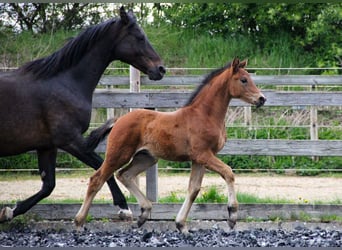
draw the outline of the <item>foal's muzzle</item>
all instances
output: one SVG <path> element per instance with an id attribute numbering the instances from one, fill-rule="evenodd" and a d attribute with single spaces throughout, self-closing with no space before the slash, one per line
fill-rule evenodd
<path id="1" fill-rule="evenodd" d="M 267 99 L 263 96 L 260 96 L 256 104 L 257 109 L 258 108 L 264 105 Z"/>
<path id="2" fill-rule="evenodd" d="M 163 65 L 159 65 L 161 66 L 158 66 L 152 69 L 148 70 L 147 74 L 148 74 L 150 80 L 161 80 L 166 72 L 166 70 L 164 66 Z"/>

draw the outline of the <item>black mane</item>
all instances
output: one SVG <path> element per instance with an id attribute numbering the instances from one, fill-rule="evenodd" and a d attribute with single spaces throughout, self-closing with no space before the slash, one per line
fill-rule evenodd
<path id="1" fill-rule="evenodd" d="M 220 74 L 231 66 L 231 63 L 228 63 L 227 65 L 221 68 L 215 70 L 208 74 L 202 82 L 197 88 L 191 95 L 189 99 L 184 106 L 188 106 L 191 105 L 191 104 L 196 97 L 207 84 L 215 77 Z"/>
<path id="2" fill-rule="evenodd" d="M 47 78 L 51 77 L 64 70 L 69 68 L 74 65 L 78 63 L 83 56 L 90 50 L 99 39 L 101 39 L 110 27 L 117 19 L 112 19 L 105 22 L 88 28 L 76 37 L 70 40 L 59 50 L 55 52 L 49 56 L 29 62 L 18 69 L 24 73 L 30 72 L 35 75 L 36 78 Z"/>

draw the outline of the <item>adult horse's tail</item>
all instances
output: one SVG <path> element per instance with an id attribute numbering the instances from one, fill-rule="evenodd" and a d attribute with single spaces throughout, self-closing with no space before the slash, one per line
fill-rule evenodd
<path id="1" fill-rule="evenodd" d="M 112 118 L 108 120 L 101 126 L 92 131 L 88 137 L 86 137 L 86 146 L 88 151 L 94 151 L 95 149 L 101 141 L 103 141 L 110 132 L 116 120 L 115 118 Z"/>

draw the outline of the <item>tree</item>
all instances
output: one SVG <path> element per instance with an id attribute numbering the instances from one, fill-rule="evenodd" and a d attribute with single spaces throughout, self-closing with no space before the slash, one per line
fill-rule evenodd
<path id="1" fill-rule="evenodd" d="M 36 33 L 44 33 L 61 29 L 69 30 L 82 28 L 84 26 L 94 24 L 100 22 L 102 18 L 107 18 L 110 13 L 107 8 L 108 5 L 91 3 L 16 3 L 2 3 L 0 6 L 0 20 L 3 24 L 3 26 L 11 28 L 17 31 L 27 30 Z"/>
<path id="2" fill-rule="evenodd" d="M 342 34 L 342 4 L 338 3 L 334 4 L 330 3 L 299 3 L 295 4 L 281 3 L 266 3 L 261 4 L 253 3 L 246 4 L 236 3 L 203 3 L 184 4 L 177 3 L 173 4 L 156 4 L 154 7 L 154 15 L 157 22 L 164 22 L 176 27 L 195 30 L 199 33 L 207 33 L 222 36 L 248 36 L 253 39 L 260 49 L 268 48 L 272 47 L 273 42 L 279 40 L 281 34 L 292 40 L 293 46 L 302 47 L 304 52 L 316 53 L 321 60 L 317 63 L 321 66 L 341 66 L 342 58 L 341 40 Z"/>

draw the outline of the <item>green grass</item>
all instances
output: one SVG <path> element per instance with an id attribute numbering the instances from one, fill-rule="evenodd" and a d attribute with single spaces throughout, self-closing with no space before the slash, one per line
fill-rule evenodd
<path id="1" fill-rule="evenodd" d="M 285 35 L 281 34 L 269 44 L 269 48 L 261 50 L 259 49 L 252 38 L 247 36 L 229 36 L 225 37 L 217 36 L 212 36 L 208 34 L 199 34 L 194 31 L 183 30 L 163 25 L 157 28 L 152 26 L 146 25 L 144 29 L 152 44 L 163 59 L 167 67 L 195 67 L 216 68 L 224 65 L 238 55 L 242 59 L 249 58 L 249 67 L 301 67 L 310 65 L 313 61 L 313 55 L 303 52 L 301 47 L 293 47 L 293 42 Z M 37 34 L 33 35 L 28 32 L 17 34 L 4 33 L 0 38 L 0 42 L 2 45 L 0 49 L 0 58 L 6 58 L 6 65 L 14 67 L 18 67 L 24 62 L 46 56 L 52 53 L 63 46 L 68 39 L 80 33 L 78 30 L 70 31 L 59 30 L 53 34 Z M 120 67 L 128 65 L 119 62 L 115 62 L 110 66 Z M 265 71 L 257 73 L 268 74 L 279 74 L 279 70 L 275 72 Z M 128 71 L 119 72 L 120 73 L 128 74 Z M 118 72 L 112 72 L 110 73 L 117 74 Z"/>

